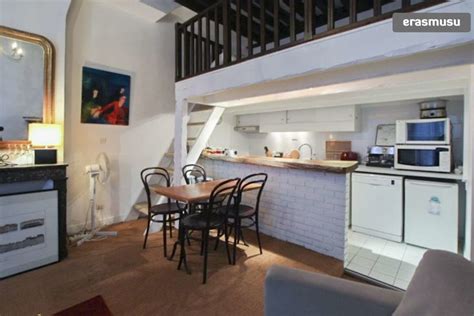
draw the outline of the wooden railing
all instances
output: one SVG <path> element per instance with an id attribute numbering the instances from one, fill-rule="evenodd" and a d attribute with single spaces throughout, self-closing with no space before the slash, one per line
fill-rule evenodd
<path id="1" fill-rule="evenodd" d="M 220 68 L 225 67 L 309 41 L 346 31 L 389 18 L 396 12 L 408 12 L 415 11 L 447 1 L 445 0 L 341 0 L 336 3 L 343 3 L 342 7 L 335 7 L 336 0 L 220 0 L 183 24 L 176 24 L 175 40 L 176 48 L 176 81 L 182 80 Z"/>

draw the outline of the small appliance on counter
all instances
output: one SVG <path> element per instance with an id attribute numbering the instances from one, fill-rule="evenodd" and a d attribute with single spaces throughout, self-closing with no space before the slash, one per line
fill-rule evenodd
<path id="1" fill-rule="evenodd" d="M 450 173 L 452 170 L 451 126 L 449 117 L 439 119 L 400 120 L 396 122 L 395 169 L 401 169 L 440 172 L 445 172 Z"/>
<path id="2" fill-rule="evenodd" d="M 419 103 L 420 107 L 420 118 L 422 119 L 439 118 L 446 118 L 447 116 L 446 105 L 446 100 L 433 100 L 431 101 L 424 101 Z"/>
<path id="3" fill-rule="evenodd" d="M 357 153 L 352 151 L 346 151 L 341 153 L 340 160 L 347 161 L 358 161 L 358 157 L 359 158 Z"/>
<path id="4" fill-rule="evenodd" d="M 395 151 L 393 146 L 371 146 L 368 150 L 368 155 L 366 165 L 373 167 L 379 167 L 390 168 L 394 167 L 394 153 Z"/>
<path id="5" fill-rule="evenodd" d="M 395 124 L 381 124 L 377 126 L 375 145 L 368 147 L 368 154 L 366 160 L 366 166 L 377 167 L 392 168 L 394 165 L 394 159 L 395 132 Z"/>

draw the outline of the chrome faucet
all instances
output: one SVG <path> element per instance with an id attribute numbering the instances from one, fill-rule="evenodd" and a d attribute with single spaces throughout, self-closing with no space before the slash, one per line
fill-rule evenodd
<path id="1" fill-rule="evenodd" d="M 307 143 L 305 143 L 301 145 L 298 148 L 299 151 L 301 151 L 301 148 L 305 146 L 309 147 L 310 151 L 310 160 L 314 159 L 313 158 L 313 149 L 311 145 Z"/>

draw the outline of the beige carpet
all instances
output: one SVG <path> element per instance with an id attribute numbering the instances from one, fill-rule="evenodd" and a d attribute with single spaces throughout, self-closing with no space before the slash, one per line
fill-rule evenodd
<path id="1" fill-rule="evenodd" d="M 254 234 L 251 230 L 244 233 L 251 247 L 240 246 L 236 266 L 228 265 L 222 242 L 217 252 L 212 250 L 209 255 L 208 280 L 206 285 L 201 284 L 203 259 L 198 253 L 199 245 L 195 240 L 188 252 L 188 262 L 192 272 L 191 276 L 177 269 L 177 255 L 172 263 L 163 257 L 161 234 L 151 234 L 146 251 L 142 249 L 142 233 L 146 223 L 144 219 L 115 225 L 112 229 L 119 231 L 119 237 L 90 242 L 80 247 L 70 248 L 70 256 L 62 262 L 22 274 L 0 281 L 0 315 L 49 315 L 101 294 L 113 315 L 263 315 L 264 276 L 267 270 L 273 263 L 338 276 L 342 275 L 343 267 L 340 261 L 267 236 L 262 237 L 264 255 L 259 255 L 255 242 Z"/>

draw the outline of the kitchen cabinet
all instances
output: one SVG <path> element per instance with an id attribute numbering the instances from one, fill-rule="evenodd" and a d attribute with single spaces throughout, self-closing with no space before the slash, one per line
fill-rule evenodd
<path id="1" fill-rule="evenodd" d="M 295 110 L 282 111 L 270 113 L 264 113 L 260 114 L 260 132 L 298 132 L 302 131 L 325 132 L 353 132 L 359 130 L 359 107 L 354 104 L 349 106 L 344 106 Z"/>
<path id="2" fill-rule="evenodd" d="M 282 125 L 286 124 L 287 120 L 287 111 L 280 111 L 276 112 L 264 113 L 260 114 L 260 126 L 273 125 Z"/>
<path id="3" fill-rule="evenodd" d="M 247 126 L 259 126 L 260 124 L 260 115 L 258 114 L 249 114 L 245 115 L 241 115 L 237 116 L 237 125 L 238 127 Z"/>

